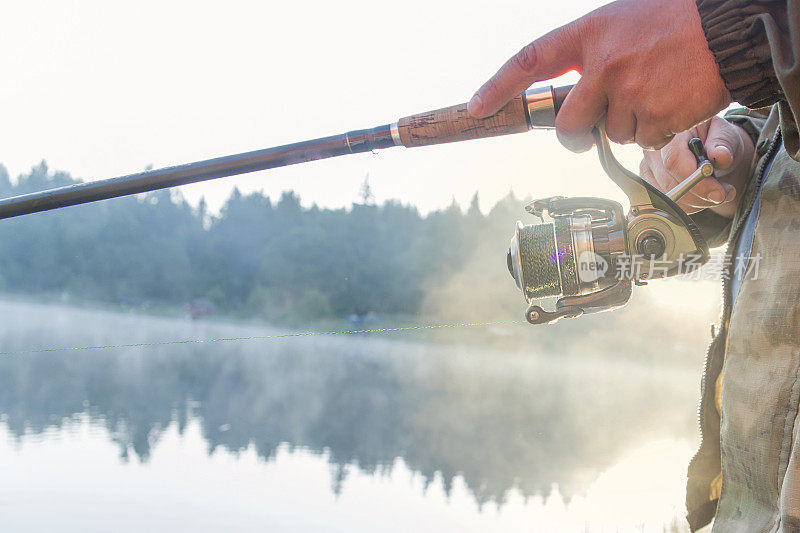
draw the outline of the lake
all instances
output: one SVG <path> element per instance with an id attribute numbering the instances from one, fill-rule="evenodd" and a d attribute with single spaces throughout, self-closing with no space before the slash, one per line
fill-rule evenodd
<path id="1" fill-rule="evenodd" d="M 591 353 L 579 356 L 537 352 L 536 345 L 514 350 L 425 341 L 400 333 L 214 341 L 220 338 L 263 336 L 283 333 L 265 326 L 196 321 L 9 301 L 0 303 L 0 351 L 26 352 L 0 356 L 0 523 L 4 531 L 120 532 L 125 531 L 356 531 L 683 531 L 685 469 L 698 440 L 695 417 L 702 353 L 693 364 L 664 365 Z M 36 349 L 158 342 L 180 339 L 209 342 L 30 353 Z"/>

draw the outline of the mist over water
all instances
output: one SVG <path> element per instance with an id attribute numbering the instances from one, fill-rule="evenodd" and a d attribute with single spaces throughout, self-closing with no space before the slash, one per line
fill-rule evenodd
<path id="1" fill-rule="evenodd" d="M 484 215 L 476 195 L 466 212 L 456 204 L 423 217 L 415 208 L 394 202 L 374 205 L 364 180 L 361 201 L 345 211 L 304 208 L 289 191 L 275 202 L 263 195 L 233 194 L 218 217 L 167 193 L 122 199 L 7 221 L 0 245 L 0 398 L 0 525 L 14 531 L 540 531 L 685 531 L 683 501 L 686 467 L 698 437 L 695 419 L 698 385 L 710 324 L 719 312 L 719 282 L 669 280 L 635 288 L 630 302 L 622 309 L 533 328 L 522 320 L 526 305 L 506 269 L 505 256 L 516 219 L 532 222 L 512 193 Z M 0 185 L 18 192 L 72 180 L 40 165 L 14 183 L 0 171 Z M 106 306 L 106 310 L 12 301 L 12 297 Z M 404 331 L 282 337 L 286 333 L 397 329 Z M 214 315 L 193 322 L 181 314 L 195 304 Z"/>
<path id="2" fill-rule="evenodd" d="M 424 523 L 459 529 L 448 517 L 478 517 L 468 523 L 498 526 L 511 516 L 526 531 L 555 518 L 566 527 L 571 516 L 579 530 L 606 522 L 610 501 L 633 517 L 628 490 L 645 482 L 624 466 L 654 442 L 677 442 L 660 450 L 654 475 L 673 480 L 674 492 L 660 501 L 668 510 L 682 499 L 680 483 L 696 432 L 693 415 L 699 366 L 692 364 L 663 365 L 588 352 L 581 356 L 539 352 L 534 344 L 515 351 L 454 342 L 432 342 L 398 334 L 270 339 L 24 354 L 0 357 L 0 432 L 8 437 L 0 447 L 0 470 L 9 471 L 24 463 L 29 484 L 8 476 L 0 485 L 2 512 L 34 532 L 54 523 L 44 516 L 21 516 L 25 501 L 57 511 L 59 505 L 43 497 L 43 488 L 77 464 L 82 473 L 74 489 L 96 497 L 109 482 L 120 499 L 103 500 L 108 512 L 96 530 L 118 530 L 116 520 L 132 508 L 153 511 L 148 495 L 165 481 L 164 465 L 182 464 L 187 472 L 172 475 L 220 476 L 232 485 L 264 468 L 283 473 L 261 479 L 259 488 L 307 498 L 309 512 L 331 498 L 330 518 L 347 530 L 369 530 L 367 516 L 397 520 L 398 531 L 415 524 L 414 509 L 431 508 L 436 519 Z M 5 351 L 187 339 L 212 339 L 281 333 L 265 327 L 140 316 L 55 306 L 0 302 L 0 337 Z M 259 530 L 316 530 L 299 516 L 293 528 L 263 516 L 249 525 Z M 195 487 L 210 514 L 232 512 L 216 497 L 213 487 Z M 188 512 L 181 491 L 157 491 L 164 505 L 173 506 L 176 517 Z M 381 485 L 359 506 L 349 501 L 371 478 Z M 652 513 L 641 520 L 658 530 L 671 525 Z M 308 480 L 303 473 L 324 466 L 325 477 Z M 407 506 L 400 518 L 377 510 Z M 336 514 L 351 505 L 359 512 L 348 519 Z M 69 451 L 86 447 L 107 450 L 89 455 Z M 139 482 L 128 492 L 123 488 L 135 471 Z M 60 458 L 52 463 L 41 459 L 60 450 Z M 179 519 L 172 530 L 193 529 Z M 76 531 L 88 524 L 77 512 Z M 270 509 L 270 501 L 260 501 L 257 510 Z M 484 335 L 508 336 L 485 328 Z M 222 456 L 229 469 L 218 470 Z M 160 452 L 176 461 L 159 460 Z"/>

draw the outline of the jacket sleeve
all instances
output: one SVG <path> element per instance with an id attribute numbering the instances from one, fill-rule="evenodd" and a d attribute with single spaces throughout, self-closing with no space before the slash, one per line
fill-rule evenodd
<path id="1" fill-rule="evenodd" d="M 786 150 L 795 160 L 800 160 L 800 142 L 797 125 L 800 114 L 800 3 L 796 0 L 696 0 L 706 38 L 720 70 L 721 75 L 734 100 L 750 108 L 760 108 L 779 103 L 781 114 L 781 124 Z"/>

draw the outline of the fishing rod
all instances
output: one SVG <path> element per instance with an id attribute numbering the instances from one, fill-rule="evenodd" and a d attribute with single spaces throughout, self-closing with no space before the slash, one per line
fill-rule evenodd
<path id="1" fill-rule="evenodd" d="M 87 182 L 8 198 L 0 200 L 0 220 L 23 215 L 225 177 L 344 155 L 361 153 L 401 146 L 411 148 L 525 132 L 534 129 L 554 129 L 556 114 L 572 86 L 556 88 L 550 87 L 533 88 L 516 97 L 493 116 L 483 119 L 473 118 L 467 111 L 466 103 L 403 118 L 394 123 L 332 136 L 148 171 L 109 179 Z"/>
<path id="2" fill-rule="evenodd" d="M 692 219 L 676 204 L 677 200 L 714 171 L 700 139 L 689 140 L 689 148 L 696 157 L 697 169 L 677 186 L 665 194 L 625 168 L 614 158 L 602 120 L 593 130 L 599 158 L 604 171 L 631 201 L 627 215 L 617 201 L 591 197 L 575 198 L 554 197 L 529 202 L 524 209 L 539 220 L 534 224 L 517 223 L 506 259 L 508 270 L 530 306 L 524 315 L 530 323 L 541 324 L 621 307 L 631 297 L 632 285 L 645 285 L 648 280 L 689 273 L 709 261 L 708 245 Z M 572 87 L 547 87 L 531 88 L 514 98 L 495 115 L 479 120 L 468 114 L 466 103 L 402 118 L 398 122 L 328 137 L 103 180 L 77 184 L 0 200 L 0 220 L 22 215 L 224 177 L 327 158 L 402 146 L 411 148 L 554 128 L 556 115 Z M 548 312 L 538 302 L 556 297 L 555 307 Z"/>

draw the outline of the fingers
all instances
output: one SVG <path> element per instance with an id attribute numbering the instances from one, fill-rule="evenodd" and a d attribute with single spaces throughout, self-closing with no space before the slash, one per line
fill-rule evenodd
<path id="1" fill-rule="evenodd" d="M 723 176 L 727 174 L 735 167 L 735 163 L 741 158 L 744 150 L 744 145 L 738 127 L 722 119 L 716 117 L 709 122 L 708 134 L 704 143 L 709 160 L 713 163 L 718 176 Z"/>
<path id="2" fill-rule="evenodd" d="M 671 187 L 667 188 L 663 187 L 655 176 L 656 172 L 666 172 L 661 163 L 661 156 L 656 152 L 646 150 L 639 166 L 639 174 L 643 180 L 662 192 L 667 193 Z M 678 200 L 678 206 L 689 214 L 695 213 L 701 209 L 685 203 L 682 198 Z M 653 169 L 658 169 L 655 173 Z"/>
<path id="3" fill-rule="evenodd" d="M 634 142 L 637 124 L 635 115 L 630 109 L 614 104 L 612 101 L 609 105 L 605 120 L 606 133 L 610 140 L 618 144 L 628 144 Z"/>
<path id="4" fill-rule="evenodd" d="M 734 200 L 736 195 L 736 191 L 734 187 L 727 183 L 720 182 L 713 178 L 705 178 L 681 198 L 681 202 L 694 207 L 703 209 L 713 207 L 718 207 Z"/>
<path id="5" fill-rule="evenodd" d="M 567 148 L 575 152 L 583 152 L 588 150 L 593 146 L 594 142 L 592 131 L 595 126 L 606 113 L 607 99 L 600 85 L 587 77 L 583 77 L 568 94 L 561 107 L 555 121 L 556 131 L 560 142 Z M 625 127 L 614 124 L 614 127 L 624 131 Z M 624 123 L 624 118 L 618 122 Z"/>
<path id="6" fill-rule="evenodd" d="M 670 191 L 693 172 L 697 166 L 694 162 L 694 157 L 683 142 L 677 140 L 665 146 L 660 152 L 653 152 L 656 163 L 651 166 L 657 189 L 665 193 Z M 715 204 L 715 200 L 700 197 L 695 193 L 696 185 L 692 190 L 683 195 L 679 200 L 682 207 L 688 206 L 698 209 L 704 209 Z M 680 149 L 681 144 L 684 148 Z"/>
<path id="7" fill-rule="evenodd" d="M 643 122 L 637 114 L 636 119 L 636 128 L 634 137 L 634 141 L 645 150 L 659 150 L 665 147 L 674 137 L 673 133 L 665 130 L 657 129 L 652 121 Z"/>
<path id="8" fill-rule="evenodd" d="M 705 136 L 705 132 L 692 131 L 682 133 L 660 151 L 645 151 L 643 160 L 640 166 L 640 176 L 663 192 L 667 193 L 692 173 L 697 167 L 694 157 L 687 147 L 687 142 L 690 137 L 700 135 Z M 728 183 L 723 183 L 714 178 L 705 178 L 677 201 L 679 206 L 689 213 L 712 207 L 719 207 L 734 200 L 736 196 L 736 188 Z"/>
<path id="9" fill-rule="evenodd" d="M 688 147 L 688 140 L 694 135 L 690 132 L 684 132 L 677 135 L 674 140 L 665 146 L 660 151 L 661 160 L 666 173 L 673 179 L 684 179 L 697 169 L 697 162 Z"/>
<path id="10" fill-rule="evenodd" d="M 498 72 L 479 89 L 468 104 L 468 111 L 474 118 L 484 118 L 494 114 L 513 98 L 523 92 L 535 82 L 556 77 L 576 68 L 579 62 L 580 41 L 576 38 L 578 21 L 555 30 L 527 45 L 503 65 Z"/>
<path id="11" fill-rule="evenodd" d="M 654 172 L 657 179 L 666 192 L 693 173 L 697 168 L 697 163 L 692 153 L 687 147 L 688 139 L 696 132 L 685 132 L 680 134 L 670 143 L 660 151 L 664 172 Z M 735 188 L 726 189 L 716 178 L 705 178 L 682 197 L 682 202 L 691 206 L 701 208 L 706 208 L 720 205 L 726 201 L 733 199 L 727 197 L 731 194 L 735 195 Z"/>

